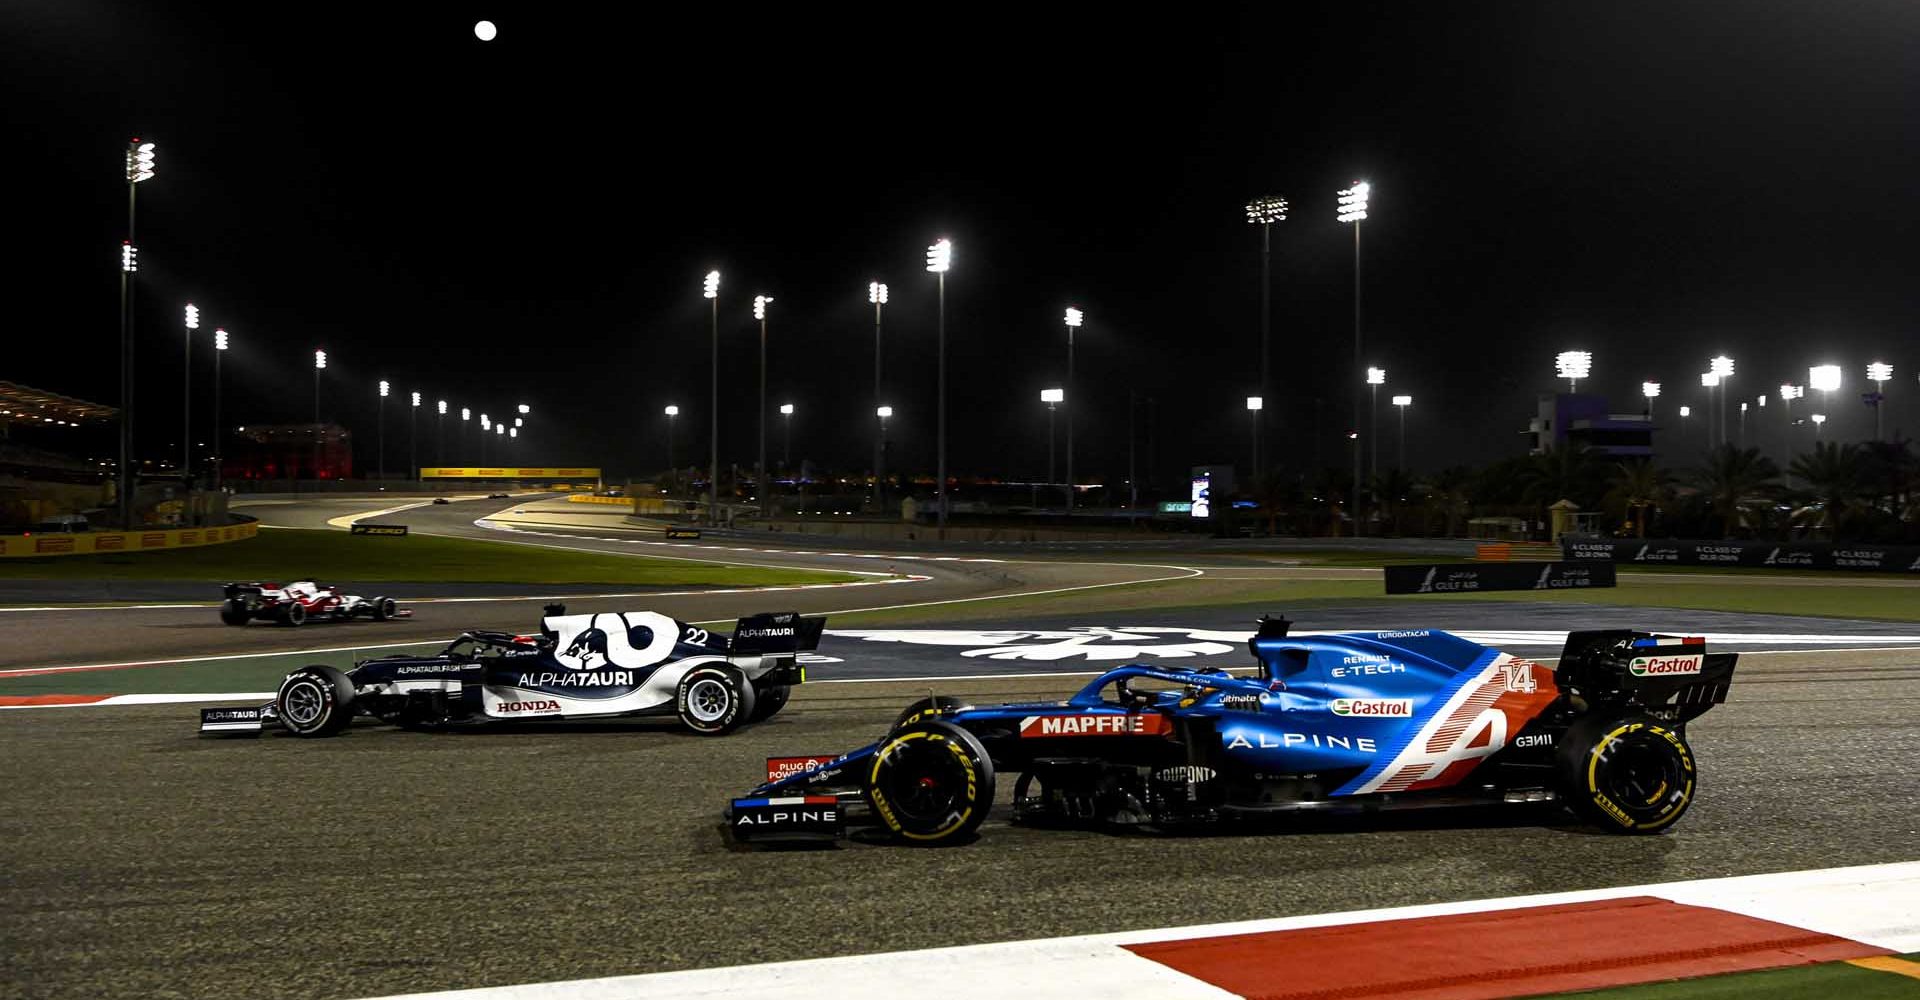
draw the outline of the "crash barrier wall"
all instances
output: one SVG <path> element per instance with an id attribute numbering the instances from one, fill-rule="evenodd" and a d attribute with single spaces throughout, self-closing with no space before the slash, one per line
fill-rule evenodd
<path id="1" fill-rule="evenodd" d="M 1561 553 L 1558 546 L 1547 543 L 1507 542 L 1477 544 L 1475 551 L 1475 559 L 1482 562 L 1497 561 L 1510 561 L 1516 559 L 1539 561 L 1557 558 Z"/>
<path id="2" fill-rule="evenodd" d="M 939 529 L 934 525 L 878 521 L 775 521 L 754 525 L 750 530 L 840 537 L 924 542 L 940 540 Z M 1004 527 L 950 525 L 946 530 L 946 542 L 1137 541 L 1143 537 L 1141 532 L 1120 530 L 1071 530 L 1010 526 Z"/>
<path id="3" fill-rule="evenodd" d="M 1386 594 L 1405 594 L 1527 590 L 1554 590 L 1616 586 L 1614 566 L 1610 563 L 1570 563 L 1546 562 L 1392 565 L 1384 567 Z"/>
<path id="4" fill-rule="evenodd" d="M 584 503 L 608 505 L 621 505 L 631 507 L 636 506 L 638 498 L 601 496 L 588 494 L 572 494 L 566 497 L 567 501 L 574 503 Z"/>
<path id="5" fill-rule="evenodd" d="M 426 467 L 419 469 L 419 479 L 505 479 L 528 480 L 577 479 L 600 479 L 602 470 L 597 467 L 547 467 L 490 466 L 486 467 Z"/>
<path id="6" fill-rule="evenodd" d="M 0 557 L 38 557 L 148 551 L 197 547 L 255 538 L 258 530 L 258 522 L 240 515 L 232 515 L 239 523 L 225 526 L 127 531 L 56 533 L 0 536 Z"/>
<path id="7" fill-rule="evenodd" d="M 1584 564 L 1603 563 L 1633 563 L 1657 565 L 1732 566 L 1790 569 L 1876 571 L 1920 573 L 1920 546 L 1898 546 L 1821 542 L 1786 542 L 1675 540 L 1562 540 L 1564 558 Z"/>

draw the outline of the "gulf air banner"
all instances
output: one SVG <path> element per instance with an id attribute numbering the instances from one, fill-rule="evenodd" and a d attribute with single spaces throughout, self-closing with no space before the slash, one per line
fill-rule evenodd
<path id="1" fill-rule="evenodd" d="M 450 479 L 536 479 L 601 478 L 601 469 L 597 467 L 458 467 L 454 468 L 421 468 L 419 478 Z"/>

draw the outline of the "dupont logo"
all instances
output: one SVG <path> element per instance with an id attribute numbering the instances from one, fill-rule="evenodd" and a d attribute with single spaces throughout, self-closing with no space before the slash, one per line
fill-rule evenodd
<path id="1" fill-rule="evenodd" d="M 1671 656 L 1642 656 L 1633 658 L 1629 665 L 1630 672 L 1636 676 L 1665 676 L 1696 675 L 1702 673 L 1704 654 L 1683 654 Z"/>
<path id="2" fill-rule="evenodd" d="M 1027 738 L 1038 737 L 1151 735 L 1165 735 L 1171 731 L 1171 723 L 1165 716 L 1157 714 L 1131 715 L 1085 715 L 1031 716 L 1021 720 L 1020 735 Z"/>
<path id="3" fill-rule="evenodd" d="M 1410 718 L 1413 713 L 1411 699 L 1394 699 L 1338 698 L 1331 701 L 1331 711 L 1335 716 L 1369 718 Z"/>

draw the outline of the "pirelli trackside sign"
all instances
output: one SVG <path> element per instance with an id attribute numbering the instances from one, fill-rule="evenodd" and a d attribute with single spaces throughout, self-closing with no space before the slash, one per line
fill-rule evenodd
<path id="1" fill-rule="evenodd" d="M 420 478 L 446 479 L 601 479 L 601 469 L 597 467 L 428 467 L 420 469 Z"/>
<path id="2" fill-rule="evenodd" d="M 358 535 L 403 536 L 408 534 L 408 526 L 404 525 L 355 523 L 350 526 L 351 534 Z"/>
<path id="3" fill-rule="evenodd" d="M 668 527 L 665 531 L 665 537 L 669 539 L 681 539 L 696 540 L 702 537 L 700 529 Z"/>
<path id="4" fill-rule="evenodd" d="M 1511 562 L 1385 566 L 1385 592 L 1389 594 L 1407 594 L 1526 590 L 1558 590 L 1616 586 L 1616 578 L 1613 564 L 1578 564 L 1563 562 Z"/>

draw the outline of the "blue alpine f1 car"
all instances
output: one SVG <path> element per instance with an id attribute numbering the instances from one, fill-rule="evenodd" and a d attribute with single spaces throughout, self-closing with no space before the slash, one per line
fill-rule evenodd
<path id="1" fill-rule="evenodd" d="M 1249 645 L 1259 669 L 1250 672 L 1129 665 L 1110 670 L 1065 701 L 976 707 L 933 696 L 908 707 L 880 741 L 837 756 L 770 759 L 767 782 L 731 802 L 726 819 L 740 842 L 838 838 L 851 820 L 869 823 L 910 844 L 944 844 L 969 839 L 994 805 L 997 775 L 1013 771 L 1012 820 L 1033 825 L 1139 824 L 1164 828 L 1289 812 L 1557 802 L 1609 832 L 1645 834 L 1668 829 L 1695 797 L 1696 764 L 1685 737 L 1686 724 L 1726 698 L 1737 654 L 1707 653 L 1703 639 L 1621 630 L 1573 632 L 1551 668 L 1432 629 L 1290 637 L 1285 619 L 1263 618 Z"/>

